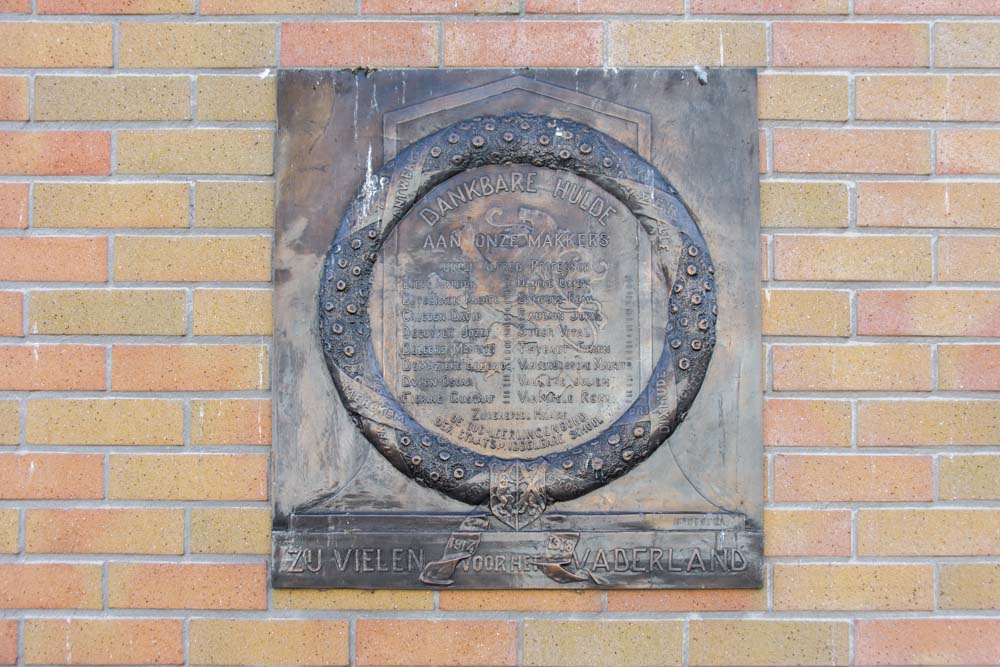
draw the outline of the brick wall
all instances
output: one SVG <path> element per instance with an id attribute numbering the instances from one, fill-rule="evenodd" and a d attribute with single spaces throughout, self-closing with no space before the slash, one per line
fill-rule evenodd
<path id="1" fill-rule="evenodd" d="M 1000 1 L 980 0 L 0 0 L 0 247 L 0 662 L 26 664 L 689 665 L 972 665 L 1000 661 Z M 271 227 L 273 215 L 274 67 L 336 67 L 377 66 L 759 66 L 766 348 L 767 585 L 763 591 L 464 592 L 270 591 L 267 586 Z"/>

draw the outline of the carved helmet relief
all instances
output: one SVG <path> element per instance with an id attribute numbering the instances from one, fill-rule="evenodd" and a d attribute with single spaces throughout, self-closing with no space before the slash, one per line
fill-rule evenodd
<path id="1" fill-rule="evenodd" d="M 325 261 L 319 292 L 319 325 L 326 363 L 346 406 L 363 434 L 397 469 L 418 482 L 471 505 L 484 505 L 499 520 L 517 531 L 535 519 L 552 503 L 581 496 L 627 473 L 659 447 L 682 421 L 703 382 L 715 344 L 716 306 L 713 263 L 702 233 L 676 191 L 651 164 L 617 141 L 581 123 L 539 115 L 513 114 L 465 119 L 413 143 L 366 180 L 346 212 Z"/>

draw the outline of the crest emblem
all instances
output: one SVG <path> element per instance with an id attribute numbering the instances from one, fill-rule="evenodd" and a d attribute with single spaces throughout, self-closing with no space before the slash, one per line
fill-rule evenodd
<path id="1" fill-rule="evenodd" d="M 490 477 L 490 509 L 494 516 L 503 523 L 517 531 L 538 519 L 544 511 L 547 504 L 545 492 L 546 485 L 545 464 L 530 466 L 523 463 L 515 463 L 508 465 L 496 465 L 491 468 Z"/>

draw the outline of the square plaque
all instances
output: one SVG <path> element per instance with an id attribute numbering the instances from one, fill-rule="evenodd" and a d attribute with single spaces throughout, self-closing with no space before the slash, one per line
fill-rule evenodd
<path id="1" fill-rule="evenodd" d="M 275 253 L 275 394 L 273 584 L 277 587 L 431 588 L 673 588 L 760 587 L 762 555 L 762 432 L 756 71 L 752 70 L 488 70 L 282 71 L 278 80 L 278 210 Z"/>

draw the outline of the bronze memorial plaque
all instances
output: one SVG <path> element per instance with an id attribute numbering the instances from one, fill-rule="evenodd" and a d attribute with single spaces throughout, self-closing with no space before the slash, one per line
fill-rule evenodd
<path id="1" fill-rule="evenodd" d="M 276 587 L 426 588 L 691 588 L 761 586 L 762 550 L 761 368 L 756 75 L 753 70 L 461 70 L 305 71 L 279 74 L 278 213 L 275 256 L 275 398 L 273 582 Z"/>

